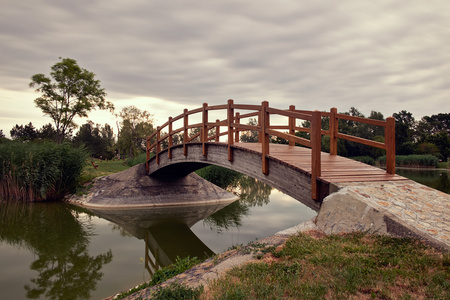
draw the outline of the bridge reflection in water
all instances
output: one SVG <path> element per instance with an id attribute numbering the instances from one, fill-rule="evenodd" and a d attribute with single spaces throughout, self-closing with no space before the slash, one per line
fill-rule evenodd
<path id="1" fill-rule="evenodd" d="M 163 207 L 119 209 L 91 209 L 95 214 L 120 226 L 137 238 L 145 241 L 145 267 L 151 275 L 162 267 L 167 266 L 174 263 L 177 258 L 194 257 L 202 259 L 216 254 L 196 236 L 190 229 L 193 225 L 225 207 L 231 203 L 216 204 L 197 206 L 181 206 Z"/>

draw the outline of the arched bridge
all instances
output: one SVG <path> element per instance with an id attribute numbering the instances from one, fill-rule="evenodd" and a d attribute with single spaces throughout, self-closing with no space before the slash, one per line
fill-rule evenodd
<path id="1" fill-rule="evenodd" d="M 228 100 L 227 104 L 210 106 L 205 102 L 202 107 L 190 111 L 186 109 L 179 115 L 171 118 L 147 138 L 147 173 L 153 177 L 175 178 L 186 175 L 207 165 L 219 165 L 248 175 L 269 184 L 318 211 L 322 199 L 330 193 L 334 183 L 345 182 L 386 181 L 405 179 L 395 175 L 395 121 L 391 116 L 384 121 L 356 117 L 337 113 L 337 109 L 333 108 L 328 112 L 297 110 L 293 105 L 285 110 L 270 107 L 268 102 L 264 101 L 261 105 L 249 105 L 235 104 L 233 100 Z M 386 150 L 386 171 L 337 155 L 337 139 L 344 139 Z M 340 119 L 384 127 L 385 139 L 383 143 L 344 134 L 339 132 L 338 125 Z M 330 153 L 321 152 L 321 140 L 323 134 L 330 137 Z M 249 131 L 257 142 L 249 143 L 241 143 L 241 133 L 250 136 Z M 282 139 L 286 144 L 277 144 L 269 142 L 275 137 Z M 296 124 L 299 120 L 310 126 L 301 127 Z M 223 116 L 214 122 L 209 121 L 214 116 Z M 304 137 L 296 136 L 297 132 L 302 132 Z M 322 124 L 329 124 L 328 128 L 323 129 Z M 226 141 L 220 141 L 221 137 L 226 137 Z M 246 119 L 250 121 L 243 125 Z"/>

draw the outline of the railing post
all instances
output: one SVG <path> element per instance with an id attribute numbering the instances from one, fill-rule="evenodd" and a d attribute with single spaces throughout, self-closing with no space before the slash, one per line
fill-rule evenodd
<path id="1" fill-rule="evenodd" d="M 317 110 L 312 113 L 311 130 L 311 183 L 312 199 L 317 200 L 319 199 L 319 192 L 317 179 L 321 176 L 321 113 Z"/>
<path id="2" fill-rule="evenodd" d="M 234 109 L 232 108 L 233 102 L 232 98 L 231 100 L 230 98 L 228 101 L 227 113 L 228 131 L 228 159 L 231 163 L 233 160 L 232 145 L 234 144 L 233 133 L 233 126 L 232 124 L 234 120 Z"/>
<path id="3" fill-rule="evenodd" d="M 157 138 L 156 136 L 157 140 L 156 153 L 156 161 L 158 165 L 160 164 L 160 160 L 159 153 L 161 152 L 160 135 L 160 128 L 158 125 L 157 130 Z"/>
<path id="4" fill-rule="evenodd" d="M 289 134 L 294 135 L 295 135 L 295 120 L 297 120 L 293 117 L 289 117 Z M 295 106 L 293 105 L 292 104 L 289 108 L 290 111 L 295 111 Z M 289 146 L 295 146 L 295 142 L 293 141 L 289 141 Z"/>
<path id="5" fill-rule="evenodd" d="M 262 117 L 263 112 L 262 111 L 262 106 L 258 116 L 258 122 L 257 124 L 259 128 L 262 128 L 262 123 L 263 115 Z M 262 139 L 263 131 L 259 131 L 258 134 L 258 143 L 262 143 L 263 137 Z"/>
<path id="6" fill-rule="evenodd" d="M 150 139 L 148 135 L 146 138 L 146 173 L 148 176 L 149 172 L 149 167 L 150 151 Z"/>
<path id="7" fill-rule="evenodd" d="M 201 136 L 202 148 L 202 152 L 203 156 L 207 156 L 207 152 L 206 143 L 208 140 L 208 130 L 207 126 L 208 118 L 208 112 L 207 108 L 208 104 L 207 103 L 203 103 L 202 120 L 202 129 Z"/>
<path id="8" fill-rule="evenodd" d="M 268 176 L 269 172 L 268 158 L 269 152 L 269 134 L 266 133 L 266 129 L 268 129 L 270 125 L 270 117 L 268 112 L 267 109 L 269 105 L 267 101 L 263 101 L 261 105 L 261 135 L 262 157 L 262 173 Z"/>
<path id="9" fill-rule="evenodd" d="M 184 109 L 184 115 L 183 119 L 184 127 L 183 146 L 183 154 L 186 158 L 187 154 L 187 145 L 186 145 L 188 141 L 188 113 L 187 115 L 188 111 L 187 109 Z"/>
<path id="10" fill-rule="evenodd" d="M 216 129 L 215 142 L 220 142 L 220 124 L 219 126 L 220 120 L 218 119 L 216 119 Z"/>
<path id="11" fill-rule="evenodd" d="M 235 128 L 235 142 L 238 143 L 239 141 L 239 135 L 240 133 L 238 128 Z M 240 113 L 238 112 L 236 113 L 235 122 L 236 124 L 240 124 Z"/>
<path id="12" fill-rule="evenodd" d="M 337 108 L 331 108 L 330 113 L 329 122 L 330 142 L 330 155 L 337 155 L 337 142 L 338 124 L 339 124 L 337 116 Z"/>
<path id="13" fill-rule="evenodd" d="M 386 120 L 385 136 L 386 154 L 386 169 L 387 173 L 391 174 L 395 174 L 395 118 L 389 116 Z"/>
<path id="14" fill-rule="evenodd" d="M 169 117 L 169 122 L 168 126 L 169 130 L 168 141 L 168 159 L 172 159 L 172 149 L 171 149 L 173 145 L 172 128 L 172 117 Z"/>

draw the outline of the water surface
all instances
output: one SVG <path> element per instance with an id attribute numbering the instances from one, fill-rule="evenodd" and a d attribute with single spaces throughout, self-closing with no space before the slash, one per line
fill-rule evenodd
<path id="1" fill-rule="evenodd" d="M 266 185 L 255 181 L 254 186 L 241 191 L 241 199 L 223 208 L 215 206 L 186 208 L 164 209 L 105 211 L 88 211 L 65 203 L 15 204 L 0 203 L 0 288 L 3 299 L 100 299 L 130 288 L 150 279 L 155 270 L 174 262 L 177 257 L 193 256 L 206 257 L 226 250 L 230 247 L 263 238 L 312 218 L 316 213 L 299 202 Z"/>

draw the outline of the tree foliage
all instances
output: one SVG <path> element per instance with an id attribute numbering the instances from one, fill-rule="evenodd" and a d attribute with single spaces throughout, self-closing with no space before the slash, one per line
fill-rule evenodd
<path id="1" fill-rule="evenodd" d="M 121 118 L 119 135 L 118 140 L 118 147 L 120 152 L 129 156 L 129 157 L 133 157 L 145 151 L 146 145 L 146 137 L 154 132 L 153 123 L 153 116 L 147 111 L 141 110 L 134 106 L 130 106 L 122 109 L 118 116 Z"/>
<path id="2" fill-rule="evenodd" d="M 115 141 L 114 140 L 114 134 L 112 129 L 110 125 L 106 124 L 102 127 L 100 124 L 96 124 L 88 119 L 87 123 L 83 124 L 75 136 L 73 140 L 74 145 L 78 147 L 84 145 L 88 151 L 93 157 L 107 159 L 112 159 L 115 153 L 114 148 Z"/>
<path id="3" fill-rule="evenodd" d="M 36 91 L 43 94 L 34 100 L 36 106 L 40 108 L 44 114 L 50 116 L 54 123 L 58 136 L 58 141 L 62 142 L 65 138 L 68 131 L 76 127 L 74 120 L 75 117 L 87 117 L 89 112 L 96 108 L 114 110 L 113 104 L 105 100 L 106 92 L 100 85 L 100 81 L 95 79 L 95 74 L 78 66 L 76 60 L 64 57 L 61 61 L 53 65 L 50 74 L 51 78 L 41 73 L 33 75 L 31 79 L 30 87 L 36 87 Z"/>
<path id="4" fill-rule="evenodd" d="M 57 140 L 58 135 L 56 131 L 50 123 L 45 125 L 40 129 L 36 129 L 31 122 L 25 126 L 16 124 L 10 131 L 11 138 L 14 140 L 23 141 L 33 141 L 37 139 L 53 141 Z"/>
<path id="5" fill-rule="evenodd" d="M 26 125 L 25 126 L 16 124 L 11 130 L 10 133 L 12 139 L 27 141 L 36 139 L 38 137 L 38 133 L 30 121 L 30 123 Z"/>
<path id="6" fill-rule="evenodd" d="M 246 131 L 241 134 L 240 136 L 240 140 L 241 142 L 250 143 L 254 143 L 258 142 L 258 131 L 254 130 L 249 130 L 251 131 Z M 247 123 L 247 125 L 257 126 L 258 124 L 258 122 L 256 118 L 250 118 Z"/>

